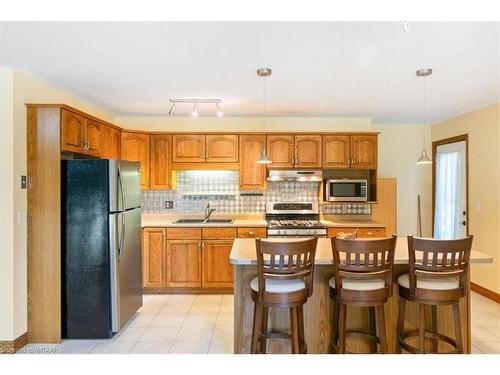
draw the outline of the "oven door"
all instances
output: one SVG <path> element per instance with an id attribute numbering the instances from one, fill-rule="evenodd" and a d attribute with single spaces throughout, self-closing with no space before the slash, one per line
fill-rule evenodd
<path id="1" fill-rule="evenodd" d="M 367 202 L 367 180 L 345 180 L 326 180 L 325 193 L 326 197 L 324 198 L 328 201 L 337 202 Z"/>

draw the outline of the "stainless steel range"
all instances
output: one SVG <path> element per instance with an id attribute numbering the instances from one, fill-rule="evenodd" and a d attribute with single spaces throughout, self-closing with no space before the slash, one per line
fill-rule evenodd
<path id="1" fill-rule="evenodd" d="M 319 221 L 319 206 L 318 202 L 267 202 L 266 207 L 266 219 L 268 223 L 268 237 L 308 237 L 312 236 L 321 237 L 326 237 L 327 233 L 326 226 Z"/>

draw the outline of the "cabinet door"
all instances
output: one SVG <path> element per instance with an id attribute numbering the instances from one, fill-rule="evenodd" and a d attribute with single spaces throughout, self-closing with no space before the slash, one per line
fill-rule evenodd
<path id="1" fill-rule="evenodd" d="M 85 148 L 86 148 L 84 143 L 85 139 L 86 117 L 72 112 L 62 108 L 61 136 L 61 147 L 62 151 L 74 152 L 79 153 L 85 153 Z"/>
<path id="2" fill-rule="evenodd" d="M 267 229 L 265 228 L 238 228 L 238 238 L 266 238 L 267 236 Z"/>
<path id="3" fill-rule="evenodd" d="M 205 162 L 205 135 L 173 135 L 173 162 Z"/>
<path id="4" fill-rule="evenodd" d="M 101 132 L 101 158 L 106 159 L 121 159 L 121 132 L 120 130 L 106 125 L 102 125 Z"/>
<path id="5" fill-rule="evenodd" d="M 132 161 L 139 161 L 141 165 L 141 189 L 149 189 L 150 156 L 149 143 L 149 135 L 140 133 L 126 132 L 122 132 L 122 145 L 121 149 L 122 155 L 122 159 Z"/>
<path id="6" fill-rule="evenodd" d="M 350 135 L 330 135 L 326 136 L 323 136 L 323 168 L 335 168 L 344 169 L 349 168 L 350 154 Z"/>
<path id="7" fill-rule="evenodd" d="M 171 189 L 171 169 L 172 135 L 152 135 L 150 139 L 151 143 L 151 166 L 150 189 L 162 189 L 164 190 Z"/>
<path id="8" fill-rule="evenodd" d="M 321 168 L 322 164 L 322 139 L 320 135 L 296 135 L 295 138 L 295 167 L 300 168 Z"/>
<path id="9" fill-rule="evenodd" d="M 258 164 L 257 161 L 260 158 L 262 150 L 266 147 L 266 135 L 240 135 L 239 158 L 240 162 L 239 181 L 240 189 L 245 190 L 261 190 L 266 188 L 266 168 L 264 164 Z"/>
<path id="10" fill-rule="evenodd" d="M 206 162 L 238 162 L 238 135 L 206 135 Z"/>
<path id="11" fill-rule="evenodd" d="M 267 135 L 267 155 L 272 162 L 269 166 L 269 168 L 292 168 L 294 164 L 294 136 L 288 135 Z"/>
<path id="12" fill-rule="evenodd" d="M 202 285 L 204 288 L 225 287 L 233 287 L 233 268 L 229 260 L 229 256 L 232 248 L 233 240 L 204 240 L 202 247 Z"/>
<path id="13" fill-rule="evenodd" d="M 100 157 L 101 155 L 101 130 L 103 126 L 102 124 L 98 122 L 91 119 L 87 119 L 86 124 L 86 133 L 87 149 L 86 153 L 93 156 Z"/>
<path id="14" fill-rule="evenodd" d="M 142 255 L 143 277 L 143 287 L 155 287 L 160 288 L 166 286 L 166 228 L 144 228 L 142 234 Z"/>
<path id="15" fill-rule="evenodd" d="M 358 169 L 377 169 L 377 135 L 352 135 L 350 140 L 351 144 L 351 167 Z"/>
<path id="16" fill-rule="evenodd" d="M 167 283 L 170 288 L 180 287 L 201 287 L 201 240 L 167 240 Z"/>

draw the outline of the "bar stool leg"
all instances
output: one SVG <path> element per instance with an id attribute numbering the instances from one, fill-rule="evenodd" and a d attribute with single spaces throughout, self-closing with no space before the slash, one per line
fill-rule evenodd
<path id="1" fill-rule="evenodd" d="M 290 307 L 290 318 L 291 334 L 292 354 L 298 354 L 299 352 L 299 344 L 298 323 L 298 318 L 297 309 L 296 307 L 292 307 L 291 309 Z"/>
<path id="2" fill-rule="evenodd" d="M 461 325 L 459 304 L 454 302 L 453 306 L 453 312 L 455 328 L 456 340 L 457 347 L 459 354 L 463 354 L 463 345 L 462 340 Z"/>
<path id="3" fill-rule="evenodd" d="M 261 334 L 264 335 L 268 333 L 268 322 L 269 308 L 265 306 L 262 306 L 261 330 L 260 331 Z M 261 337 L 260 342 L 260 350 L 259 348 L 260 353 L 265 354 L 266 354 L 267 350 L 267 338 L 263 337 Z"/>
<path id="4" fill-rule="evenodd" d="M 419 305 L 419 353 L 424 355 L 425 351 L 425 305 L 421 303 Z"/>
<path id="5" fill-rule="evenodd" d="M 375 307 L 370 307 L 368 308 L 369 314 L 370 334 L 376 337 L 377 337 L 376 326 Z M 376 353 L 377 351 L 377 342 L 375 341 L 370 343 L 370 353 Z"/>
<path id="6" fill-rule="evenodd" d="M 261 303 L 255 302 L 254 308 L 253 325 L 252 338 L 251 347 L 251 351 L 252 355 L 257 353 L 257 348 L 259 341 L 261 328 L 262 311 L 262 307 Z"/>
<path id="7" fill-rule="evenodd" d="M 307 354 L 307 345 L 305 340 L 304 327 L 303 308 L 302 304 L 301 306 L 297 307 L 298 317 L 298 326 L 299 346 L 299 352 L 302 354 Z"/>
<path id="8" fill-rule="evenodd" d="M 404 298 L 400 297 L 398 299 L 398 321 L 397 325 L 396 344 L 396 352 L 397 354 L 401 354 L 402 350 L 401 343 L 400 345 L 400 340 L 403 335 L 404 331 L 405 311 L 406 301 Z"/>
<path id="9" fill-rule="evenodd" d="M 337 301 L 333 300 L 333 309 L 334 307 L 333 316 L 333 331 L 330 345 L 331 347 L 331 351 L 335 353 L 338 351 L 338 347 L 339 325 L 339 305 L 340 305 Z"/>
<path id="10" fill-rule="evenodd" d="M 346 350 L 346 318 L 347 306 L 343 304 L 340 304 L 339 313 L 339 338 L 338 353 L 343 354 L 345 354 Z"/>
<path id="11" fill-rule="evenodd" d="M 379 305 L 376 307 L 377 313 L 376 315 L 377 317 L 378 335 L 380 343 L 382 353 L 386 354 L 387 352 L 388 354 L 387 342 L 386 329 L 385 322 L 384 305 Z"/>
<path id="12" fill-rule="evenodd" d="M 435 305 L 431 305 L 431 328 L 433 335 L 434 333 L 434 337 L 432 340 L 432 352 L 434 353 L 438 353 L 438 340 L 436 336 L 437 332 L 437 306 Z"/>

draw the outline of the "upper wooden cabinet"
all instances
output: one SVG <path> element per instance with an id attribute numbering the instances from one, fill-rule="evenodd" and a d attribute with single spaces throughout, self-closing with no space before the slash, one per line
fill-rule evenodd
<path id="1" fill-rule="evenodd" d="M 257 164 L 262 152 L 266 147 L 266 135 L 240 135 L 239 144 L 239 161 L 240 165 L 239 174 L 239 181 L 240 189 L 245 190 L 261 190 L 266 188 L 266 169 L 265 164 Z"/>
<path id="2" fill-rule="evenodd" d="M 159 288 L 167 286 L 166 273 L 166 228 L 144 228 L 142 232 L 142 254 L 143 276 L 143 287 L 154 287 Z"/>
<path id="3" fill-rule="evenodd" d="M 83 116 L 65 109 L 62 109 L 61 134 L 61 147 L 62 151 L 81 153 L 85 153 L 86 151 L 85 135 L 87 118 Z"/>
<path id="4" fill-rule="evenodd" d="M 106 125 L 102 125 L 101 130 L 101 158 L 106 159 L 121 159 L 121 130 Z"/>
<path id="5" fill-rule="evenodd" d="M 206 135 L 206 162 L 238 162 L 238 151 L 239 147 L 237 135 Z"/>
<path id="6" fill-rule="evenodd" d="M 151 135 L 150 142 L 151 149 L 150 168 L 150 189 L 162 189 L 164 190 L 171 189 L 171 169 L 172 147 L 172 135 Z"/>
<path id="7" fill-rule="evenodd" d="M 149 135 L 140 133 L 130 132 L 122 132 L 122 148 L 121 146 L 122 159 L 132 161 L 139 161 L 141 165 L 141 189 L 149 189 L 150 167 L 150 148 Z"/>
<path id="8" fill-rule="evenodd" d="M 172 158 L 173 162 L 205 162 L 205 135 L 179 135 L 175 134 L 177 135 L 173 135 L 173 156 Z"/>
<path id="9" fill-rule="evenodd" d="M 295 135 L 294 160 L 294 166 L 297 168 L 321 168 L 322 164 L 322 139 L 321 135 Z"/>
<path id="10" fill-rule="evenodd" d="M 267 135 L 267 155 L 272 162 L 269 166 L 269 168 L 292 168 L 294 165 L 294 135 Z"/>
<path id="11" fill-rule="evenodd" d="M 86 149 L 86 153 L 90 155 L 98 157 L 101 156 L 101 139 L 102 129 L 103 125 L 101 123 L 91 119 L 87 119 L 86 124 L 86 140 L 87 144 Z"/>
<path id="12" fill-rule="evenodd" d="M 378 157 L 377 152 L 377 135 L 351 135 L 351 167 L 358 169 L 377 169 L 377 161 Z"/>
<path id="13" fill-rule="evenodd" d="M 342 169 L 349 168 L 350 162 L 350 135 L 330 135 L 326 136 L 323 136 L 323 168 L 338 168 Z"/>
<path id="14" fill-rule="evenodd" d="M 377 169 L 377 140 L 378 138 L 376 134 L 352 134 L 350 135 L 327 135 L 323 136 L 323 168 L 340 169 L 344 169 L 351 168 L 355 169 L 372 170 Z"/>

